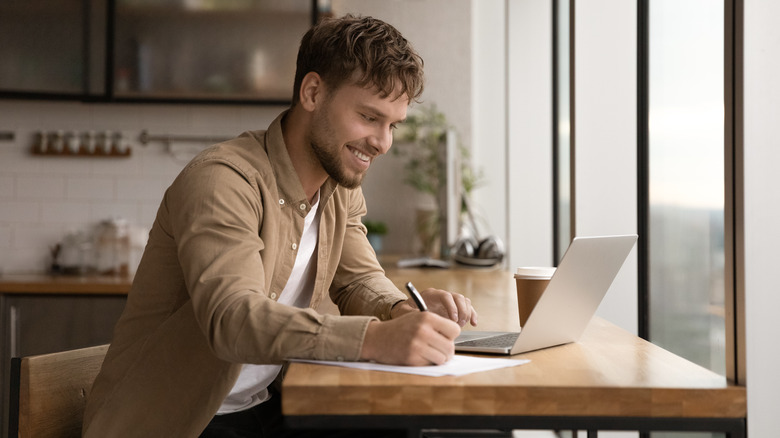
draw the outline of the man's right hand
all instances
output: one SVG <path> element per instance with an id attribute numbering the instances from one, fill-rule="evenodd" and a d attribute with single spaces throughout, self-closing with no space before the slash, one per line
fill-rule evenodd
<path id="1" fill-rule="evenodd" d="M 454 356 L 454 340 L 460 333 L 460 326 L 455 322 L 442 317 L 432 312 L 411 312 L 394 319 L 382 322 L 372 321 L 367 328 L 361 352 L 361 360 L 372 360 L 379 363 L 414 366 L 437 365 L 444 363 Z"/>

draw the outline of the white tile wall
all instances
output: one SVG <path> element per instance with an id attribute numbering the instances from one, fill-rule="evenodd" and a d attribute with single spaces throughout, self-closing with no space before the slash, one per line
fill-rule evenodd
<path id="1" fill-rule="evenodd" d="M 0 100 L 0 130 L 15 132 L 15 141 L 0 143 L 0 273 L 46 272 L 51 262 L 50 248 L 70 232 L 91 230 L 102 220 L 114 217 L 126 218 L 133 226 L 147 228 L 151 226 L 163 193 L 187 161 L 207 144 L 174 145 L 175 158 L 163 144 L 157 143 L 142 146 L 138 140 L 141 130 L 146 129 L 153 134 L 199 134 L 229 138 L 246 130 L 263 129 L 285 108 L 264 106 L 157 105 L 153 104 L 88 104 L 72 102 L 52 102 Z M 34 156 L 30 152 L 37 131 L 121 131 L 133 154 L 128 158 L 103 158 Z"/>
<path id="2" fill-rule="evenodd" d="M 65 192 L 65 183 L 66 179 L 64 175 L 55 175 L 44 174 L 40 175 L 19 175 L 16 179 L 16 195 L 19 199 L 44 201 L 49 200 L 56 200 L 64 198 Z"/>
<path id="3" fill-rule="evenodd" d="M 65 185 L 65 199 L 100 200 L 110 201 L 114 199 L 117 193 L 116 186 L 116 180 L 108 176 L 80 176 L 70 176 L 66 178 Z"/>
<path id="4" fill-rule="evenodd" d="M 11 248 L 11 227 L 4 225 L 0 225 L 0 251 L 7 250 Z"/>
<path id="5" fill-rule="evenodd" d="M 39 221 L 40 213 L 40 205 L 36 202 L 10 200 L 12 201 L 3 202 L 2 207 L 0 210 L 0 223 L 11 225 L 15 223 L 19 223 L 21 224 L 35 222 Z"/>

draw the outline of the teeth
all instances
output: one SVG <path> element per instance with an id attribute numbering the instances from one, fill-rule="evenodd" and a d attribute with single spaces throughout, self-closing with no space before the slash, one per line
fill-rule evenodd
<path id="1" fill-rule="evenodd" d="M 352 153 L 361 160 L 364 161 L 369 161 L 370 159 L 371 158 L 367 155 L 355 149 L 351 149 Z"/>

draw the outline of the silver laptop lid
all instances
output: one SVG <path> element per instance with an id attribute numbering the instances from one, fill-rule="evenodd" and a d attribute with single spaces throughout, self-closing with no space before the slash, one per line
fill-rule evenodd
<path id="1" fill-rule="evenodd" d="M 638 235 L 618 235 L 612 236 L 578 237 L 573 239 L 544 293 L 535 306 L 512 349 L 511 354 L 524 352 L 577 341 L 585 329 L 627 258 L 637 239 Z"/>

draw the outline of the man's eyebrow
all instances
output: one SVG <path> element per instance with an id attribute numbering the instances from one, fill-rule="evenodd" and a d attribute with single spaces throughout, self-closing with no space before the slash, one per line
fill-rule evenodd
<path id="1" fill-rule="evenodd" d="M 381 111 L 375 107 L 367 104 L 364 104 L 360 105 L 360 110 L 366 112 L 368 112 L 375 116 L 383 118 L 387 118 L 387 116 Z"/>
<path id="2" fill-rule="evenodd" d="M 361 111 L 369 112 L 378 118 L 386 119 L 390 119 L 390 116 L 389 116 L 377 108 L 370 105 L 363 104 L 361 107 Z M 406 118 L 399 120 L 390 122 L 393 124 L 404 123 L 407 119 Z"/>

